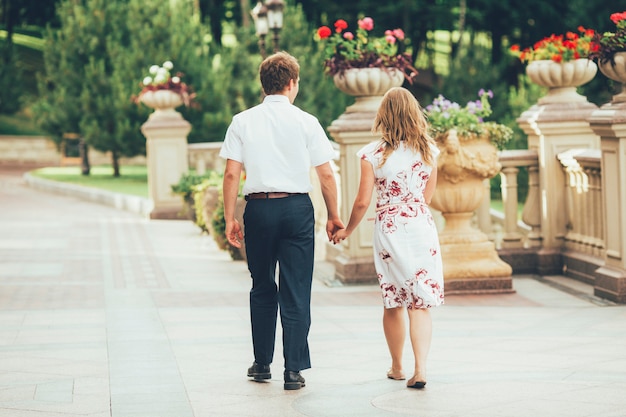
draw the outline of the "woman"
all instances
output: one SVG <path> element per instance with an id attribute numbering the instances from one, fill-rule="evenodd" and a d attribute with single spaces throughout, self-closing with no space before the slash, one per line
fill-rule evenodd
<path id="1" fill-rule="evenodd" d="M 404 380 L 402 358 L 405 336 L 404 309 L 409 313 L 409 333 L 415 360 L 414 374 L 407 382 L 407 387 L 422 389 L 426 384 L 426 361 L 431 342 L 432 324 L 429 308 L 443 304 L 443 271 L 437 229 L 428 206 L 435 191 L 437 174 L 436 157 L 439 152 L 433 140 L 427 133 L 428 127 L 426 119 L 418 102 L 408 90 L 398 87 L 390 90 L 385 94 L 375 119 L 372 131 L 381 134 L 382 138 L 363 147 L 357 154 L 361 160 L 361 174 L 359 190 L 354 202 L 348 225 L 333 235 L 333 242 L 337 243 L 350 236 L 362 219 L 369 206 L 373 188 L 377 193 L 375 228 L 373 243 L 375 267 L 382 292 L 384 308 L 383 323 L 384 331 L 391 356 L 391 366 L 386 377 L 396 380 Z"/>

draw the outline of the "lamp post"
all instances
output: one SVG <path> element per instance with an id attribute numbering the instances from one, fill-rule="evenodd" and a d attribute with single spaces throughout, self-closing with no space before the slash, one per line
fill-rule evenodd
<path id="1" fill-rule="evenodd" d="M 260 1 L 258 1 L 255 7 L 252 9 L 251 14 L 255 23 L 256 33 L 259 39 L 258 43 L 260 52 L 263 59 L 265 59 L 266 55 L 265 38 L 268 33 L 268 8 Z"/>
<path id="2" fill-rule="evenodd" d="M 273 33 L 273 48 L 274 52 L 278 52 L 279 48 L 279 33 L 283 26 L 283 12 L 285 5 L 284 0 L 267 0 L 265 4 L 267 8 L 267 18 L 269 26 Z"/>

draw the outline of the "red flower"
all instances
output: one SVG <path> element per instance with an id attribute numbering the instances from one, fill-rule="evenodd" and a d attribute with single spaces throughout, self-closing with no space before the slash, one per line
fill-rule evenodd
<path id="1" fill-rule="evenodd" d="M 332 33 L 331 29 L 327 26 L 323 26 L 319 28 L 317 32 L 320 39 L 330 38 L 328 37 L 330 37 Z"/>
<path id="2" fill-rule="evenodd" d="M 348 25 L 346 21 L 342 19 L 338 19 L 334 24 L 336 33 L 340 33 L 344 30 L 347 29 Z"/>
<path id="3" fill-rule="evenodd" d="M 582 26 L 578 26 L 578 33 L 569 31 L 562 35 L 552 34 L 534 43 L 532 47 L 521 50 L 517 44 L 510 47 L 511 54 L 515 55 L 523 62 L 529 62 L 537 60 L 552 60 L 556 62 L 567 62 L 575 59 L 588 58 L 592 48 L 592 37 L 595 32 Z"/>
<path id="4" fill-rule="evenodd" d="M 619 22 L 623 20 L 626 20 L 626 12 L 621 12 L 623 13 L 615 13 L 611 14 L 610 19 L 613 23 L 617 24 Z"/>

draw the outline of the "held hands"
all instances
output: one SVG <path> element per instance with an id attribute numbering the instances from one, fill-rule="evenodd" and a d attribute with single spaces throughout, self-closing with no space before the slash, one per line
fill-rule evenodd
<path id="1" fill-rule="evenodd" d="M 330 219 L 327 221 L 326 230 L 328 239 L 329 239 L 332 243 L 334 234 L 339 230 L 344 229 L 345 227 L 342 221 L 338 218 L 336 219 Z"/>
<path id="2" fill-rule="evenodd" d="M 340 219 L 333 220 L 329 219 L 327 223 L 327 229 L 326 227 L 328 237 L 330 242 L 333 242 L 333 244 L 336 244 L 347 238 L 351 234 L 346 231 L 346 227 Z"/>
<path id="3" fill-rule="evenodd" d="M 336 244 L 342 241 L 348 237 L 349 235 L 349 233 L 345 230 L 347 229 L 340 229 L 333 235 L 331 240 L 332 240 L 333 243 Z"/>

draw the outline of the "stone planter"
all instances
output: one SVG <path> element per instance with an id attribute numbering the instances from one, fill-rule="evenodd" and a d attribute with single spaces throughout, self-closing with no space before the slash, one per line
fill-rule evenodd
<path id="1" fill-rule="evenodd" d="M 482 202 L 485 190 L 483 180 L 494 177 L 501 171 L 496 148 L 486 137 L 479 137 L 471 140 L 459 138 L 454 130 L 437 138 L 437 144 L 441 152 L 437 160 L 438 170 L 437 187 L 431 203 L 432 207 L 441 212 L 445 220 L 445 226 L 439 235 L 442 253 L 446 292 L 507 292 L 512 290 L 511 267 L 499 258 L 494 245 L 485 234 L 472 225 L 472 216 Z"/>
<path id="2" fill-rule="evenodd" d="M 531 81 L 536 84 L 544 87 L 548 87 L 548 94 L 538 100 L 539 104 L 587 101 L 585 97 L 576 92 L 576 88 L 587 83 L 593 79 L 597 72 L 597 65 L 592 61 L 588 59 L 579 59 L 560 63 L 549 60 L 532 61 L 526 68 L 526 72 Z"/>
<path id="3" fill-rule="evenodd" d="M 150 108 L 157 110 L 162 110 L 173 109 L 182 105 L 183 101 L 182 97 L 177 93 L 170 90 L 161 89 L 163 90 L 153 90 L 145 92 L 140 95 L 140 101 Z"/>
<path id="4" fill-rule="evenodd" d="M 401 86 L 404 80 L 404 76 L 402 72 L 396 68 L 352 68 L 340 74 L 336 74 L 333 78 L 336 87 L 341 91 L 349 95 L 354 96 L 356 101 L 354 105 L 348 107 L 347 112 L 370 111 L 377 111 L 379 105 L 383 95 L 392 87 Z"/>
<path id="5" fill-rule="evenodd" d="M 157 219 L 177 219 L 183 207 L 183 203 L 179 197 L 171 192 L 171 184 L 176 184 L 184 173 L 188 172 L 187 139 L 191 126 L 175 108 L 183 103 L 182 98 L 179 94 L 168 90 L 146 91 L 140 95 L 140 101 L 154 110 L 142 126 L 141 131 L 147 140 L 146 145 L 148 176 L 149 196 L 153 203 L 153 209 L 150 214 L 150 218 Z"/>
<path id="6" fill-rule="evenodd" d="M 603 63 L 599 63 L 599 69 L 607 78 L 621 83 L 621 92 L 613 96 L 612 102 L 617 103 L 626 102 L 626 52 L 617 52 L 614 57 L 614 63 L 609 62 Z"/>
<path id="7" fill-rule="evenodd" d="M 176 120 L 182 119 L 182 115 L 178 112 L 175 109 L 183 104 L 183 100 L 180 94 L 177 93 L 170 90 L 155 90 L 145 92 L 140 95 L 140 101 L 148 107 L 154 109 L 154 112 L 150 115 L 148 120 L 153 119 Z"/>

